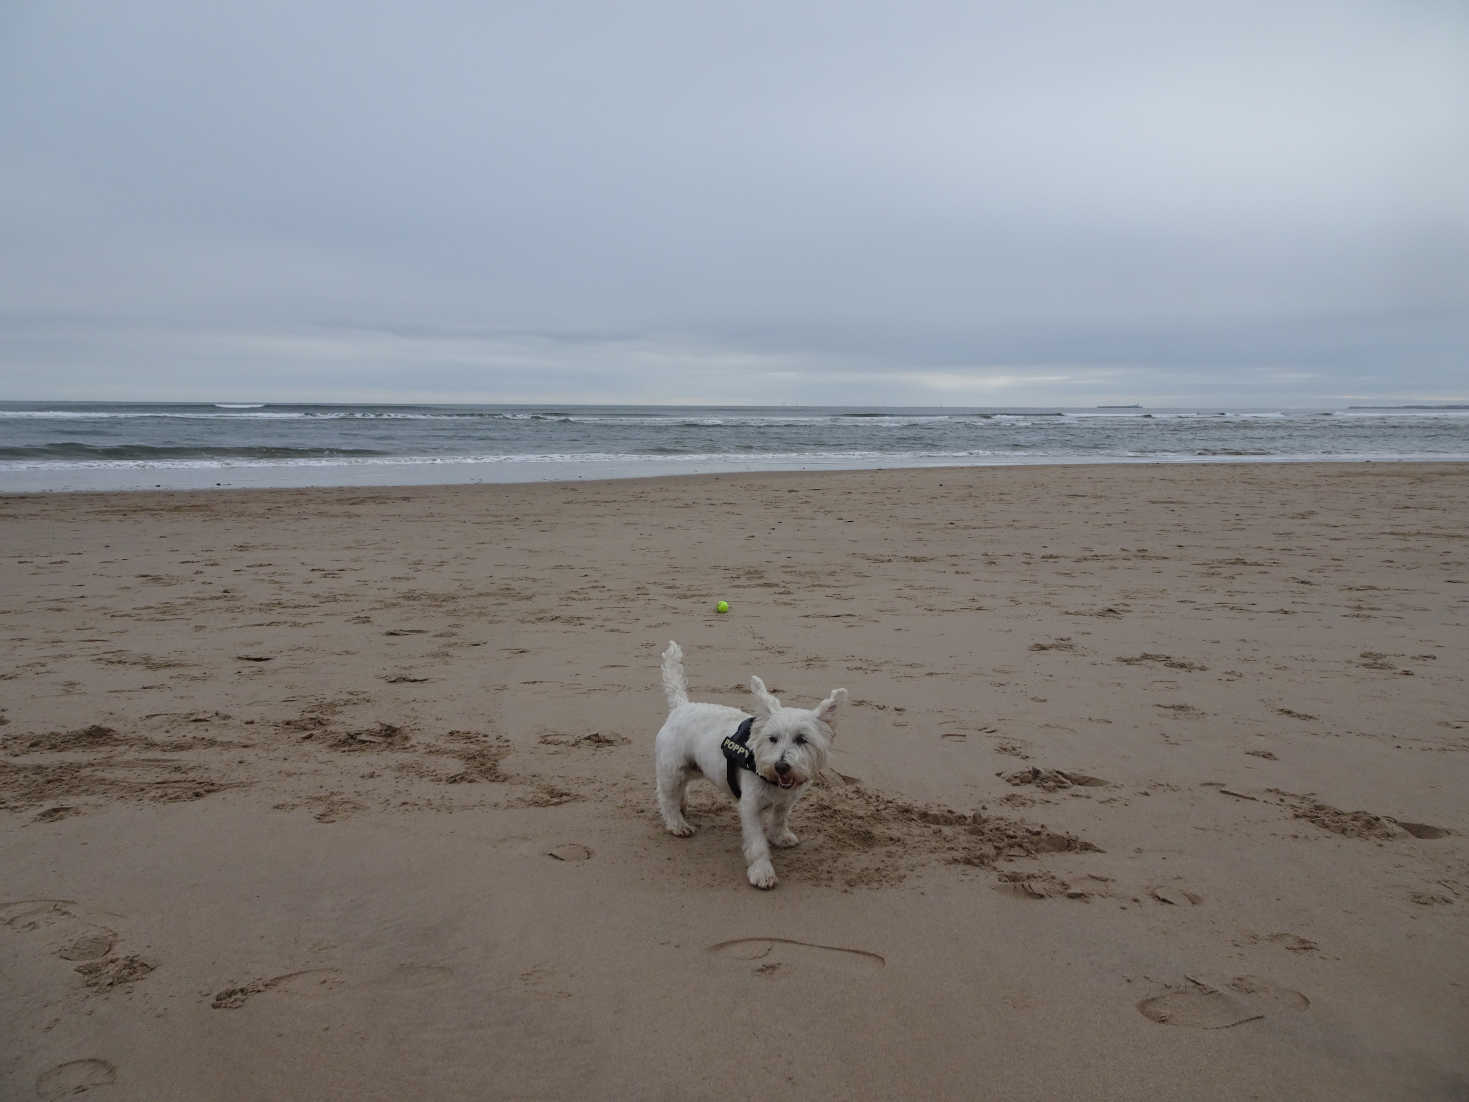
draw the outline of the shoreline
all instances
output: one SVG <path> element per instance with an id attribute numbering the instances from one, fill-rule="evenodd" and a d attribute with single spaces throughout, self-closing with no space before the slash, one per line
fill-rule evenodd
<path id="1" fill-rule="evenodd" d="M 111 1082 L 124 1098 L 721 1097 L 730 1085 L 774 1099 L 915 1095 L 1028 1099 L 1460 1097 L 1468 1084 L 1469 731 L 1462 641 L 1469 626 L 1469 467 L 1461 463 L 1154 463 L 710 474 L 534 484 L 0 495 L 0 687 L 0 969 L 0 1096 Z M 672 638 L 683 646 L 692 697 L 747 708 L 752 673 L 793 706 L 848 688 L 829 769 L 791 816 L 801 845 L 777 851 L 774 892 L 746 884 L 733 806 L 702 781 L 689 791 L 692 839 L 668 836 L 653 805 L 650 748 L 664 713 L 657 656 Z M 790 1044 L 789 1023 L 768 1021 L 772 1000 L 802 1024 L 805 1059 L 750 1059 Z"/>
<path id="2" fill-rule="evenodd" d="M 165 468 L 81 468 L 65 471 L 34 469 L 0 471 L 0 496 L 14 495 L 209 491 L 219 489 L 354 489 L 483 485 L 589 483 L 688 476 L 944 469 L 1181 466 L 1288 464 L 1292 465 L 1449 464 L 1469 463 L 1469 456 L 1420 455 L 1356 457 L 1213 455 L 1180 457 L 1022 458 L 956 462 L 953 456 L 935 457 L 932 462 L 915 462 L 909 455 L 892 464 L 871 460 L 830 459 L 793 465 L 787 458 L 767 461 L 752 459 L 733 465 L 692 457 L 685 459 L 652 459 L 624 462 L 556 462 L 428 460 L 398 463 L 387 461 L 360 464 L 278 465 Z M 331 470 L 335 481 L 319 481 L 321 471 Z"/>

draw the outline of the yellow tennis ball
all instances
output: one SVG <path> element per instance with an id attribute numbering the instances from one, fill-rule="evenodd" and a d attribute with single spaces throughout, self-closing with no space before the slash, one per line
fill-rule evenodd
<path id="1" fill-rule="evenodd" d="M 722 614 L 728 612 L 729 608 L 728 602 L 724 600 L 719 600 L 715 607 L 715 611 Z"/>

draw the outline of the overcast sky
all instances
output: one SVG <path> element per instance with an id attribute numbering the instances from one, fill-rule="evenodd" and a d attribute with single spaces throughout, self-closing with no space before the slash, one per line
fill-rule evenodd
<path id="1" fill-rule="evenodd" d="M 1341 404 L 1364 401 L 1469 400 L 1469 10 L 1462 0 L 1058 4 L 910 2 L 417 3 L 7 0 L 0 12 L 0 398 L 957 404 Z"/>

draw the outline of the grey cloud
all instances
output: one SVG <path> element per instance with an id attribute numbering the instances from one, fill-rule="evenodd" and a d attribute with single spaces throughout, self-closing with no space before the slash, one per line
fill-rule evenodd
<path id="1" fill-rule="evenodd" d="M 1464 396 L 1461 306 L 1469 299 L 1469 148 L 1460 108 L 1469 97 L 1469 18 L 1453 4 L 1237 4 L 1209 12 L 1152 2 L 1077 8 L 978 4 L 525 5 L 191 4 L 146 1 L 120 8 L 19 5 L 0 18 L 0 136 L 13 161 L 0 184 L 0 397 L 53 396 L 59 387 L 129 396 L 214 396 L 245 363 L 261 382 L 321 396 L 641 400 L 928 401 L 941 392 L 1050 403 L 1135 384 L 1151 395 L 1219 395 L 1224 389 L 1330 402 L 1357 393 Z"/>

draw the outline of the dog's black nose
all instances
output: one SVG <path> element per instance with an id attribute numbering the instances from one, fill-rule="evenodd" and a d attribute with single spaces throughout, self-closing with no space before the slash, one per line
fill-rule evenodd
<path id="1" fill-rule="evenodd" d="M 775 766 L 777 773 L 783 776 L 789 772 L 791 767 L 785 761 L 778 761 Z"/>

